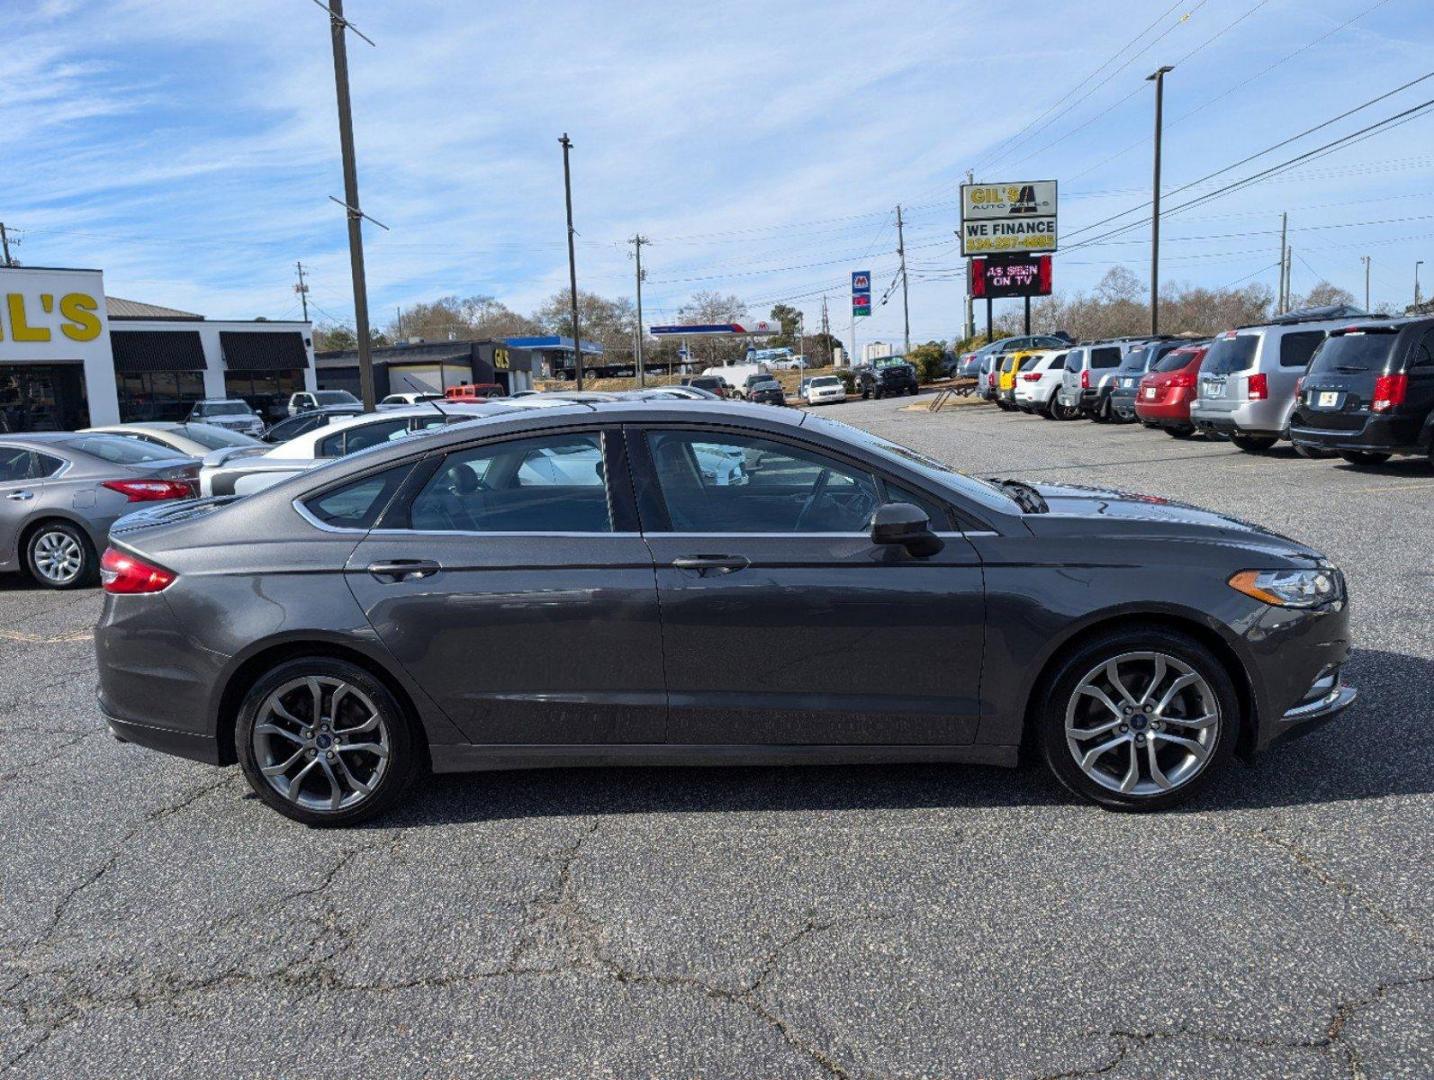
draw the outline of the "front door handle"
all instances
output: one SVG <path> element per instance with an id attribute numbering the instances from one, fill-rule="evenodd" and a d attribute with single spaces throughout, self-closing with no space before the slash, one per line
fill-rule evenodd
<path id="1" fill-rule="evenodd" d="M 27 490 L 20 490 L 8 494 L 7 498 L 11 500 L 20 501 L 26 501 L 34 498 L 34 492 Z"/>
<path id="2" fill-rule="evenodd" d="M 674 559 L 672 565 L 677 569 L 698 571 L 700 575 L 705 575 L 709 570 L 724 574 L 735 572 L 744 569 L 750 565 L 750 560 L 743 556 L 698 554 L 700 555 L 680 556 Z"/>
<path id="3" fill-rule="evenodd" d="M 442 568 L 438 562 L 429 560 L 394 560 L 371 563 L 367 568 L 369 573 L 381 582 L 392 583 L 408 580 L 420 580 L 437 574 Z"/>

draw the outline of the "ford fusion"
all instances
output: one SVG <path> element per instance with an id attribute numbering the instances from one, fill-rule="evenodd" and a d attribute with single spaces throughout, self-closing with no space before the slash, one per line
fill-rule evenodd
<path id="1" fill-rule="evenodd" d="M 1355 692 L 1342 684 L 1349 616 L 1343 574 L 1315 550 L 1254 525 L 1158 498 L 1083 488 L 974 479 L 913 451 L 826 418 L 738 403 L 614 401 L 505 412 L 357 453 L 240 500 L 202 500 L 149 510 L 117 523 L 102 561 L 105 602 L 97 637 L 100 706 L 117 738 L 217 765 L 239 764 L 258 797 L 280 813 L 312 825 L 352 823 L 390 808 L 424 769 L 444 772 L 583 765 L 886 762 L 1012 763 L 1034 755 L 1071 791 L 1112 809 L 1162 809 L 1190 798 L 1223 768 L 1346 708 Z"/>

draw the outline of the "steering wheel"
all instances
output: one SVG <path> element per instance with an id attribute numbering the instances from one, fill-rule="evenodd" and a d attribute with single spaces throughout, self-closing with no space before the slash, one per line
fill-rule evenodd
<path id="1" fill-rule="evenodd" d="M 813 487 L 811 495 L 807 499 L 798 514 L 794 526 L 794 531 L 800 532 L 806 519 L 824 493 L 828 485 L 832 469 L 828 467 L 823 467 Z"/>

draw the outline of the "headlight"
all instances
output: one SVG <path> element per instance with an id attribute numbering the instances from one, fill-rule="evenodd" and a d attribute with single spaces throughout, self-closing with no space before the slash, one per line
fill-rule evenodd
<path id="1" fill-rule="evenodd" d="M 1341 591 L 1336 571 L 1330 568 L 1303 570 L 1247 570 L 1236 573 L 1227 581 L 1234 589 L 1268 604 L 1289 607 L 1314 607 L 1337 599 Z"/>

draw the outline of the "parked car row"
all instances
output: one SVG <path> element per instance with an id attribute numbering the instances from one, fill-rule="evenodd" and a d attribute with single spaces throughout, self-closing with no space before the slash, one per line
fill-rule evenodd
<path id="1" fill-rule="evenodd" d="M 1208 340 L 1172 338 L 1121 338 L 1045 348 L 990 349 L 980 356 L 977 393 L 1001 407 L 1064 421 L 1082 416 L 1100 422 L 1140 422 L 1181 439 L 1199 433 L 1228 440 L 1245 452 L 1261 452 L 1286 439 L 1307 457 L 1338 456 L 1357 466 L 1378 465 L 1397 455 L 1429 456 L 1434 464 L 1434 319 L 1375 316 L 1342 305 L 1297 311 L 1221 333 Z M 1004 339 L 1024 345 L 1031 339 Z"/>

